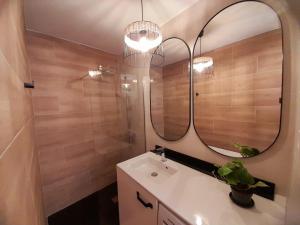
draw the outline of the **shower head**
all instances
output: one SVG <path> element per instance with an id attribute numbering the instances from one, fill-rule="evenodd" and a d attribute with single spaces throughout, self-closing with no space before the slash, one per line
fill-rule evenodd
<path id="1" fill-rule="evenodd" d="M 97 78 L 98 77 L 102 78 L 103 75 L 112 75 L 116 73 L 115 69 L 113 68 L 105 67 L 101 65 L 100 65 L 96 68 L 88 71 L 88 75 L 93 78 Z"/>

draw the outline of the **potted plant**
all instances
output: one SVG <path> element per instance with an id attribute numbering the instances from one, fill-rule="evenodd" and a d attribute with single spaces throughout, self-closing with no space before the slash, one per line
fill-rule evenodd
<path id="1" fill-rule="evenodd" d="M 252 175 L 249 173 L 240 160 L 234 160 L 229 162 L 224 165 L 219 167 L 217 171 L 220 179 L 231 186 L 231 190 L 230 197 L 233 202 L 240 206 L 249 208 L 255 205 L 252 199 L 253 189 L 257 187 L 269 187 L 264 182 L 260 181 L 256 182 Z"/>

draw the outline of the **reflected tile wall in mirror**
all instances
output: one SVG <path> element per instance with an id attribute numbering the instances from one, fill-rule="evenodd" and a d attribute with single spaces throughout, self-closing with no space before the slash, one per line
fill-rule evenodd
<path id="1" fill-rule="evenodd" d="M 151 116 L 152 124 L 157 134 L 164 139 L 172 141 L 177 140 L 184 136 L 189 126 L 190 120 L 190 54 L 189 49 L 185 42 L 177 38 L 171 38 L 166 40 L 161 44 L 163 45 L 164 59 L 160 65 L 151 64 L 150 71 L 150 90 L 151 112 Z M 152 61 L 158 61 L 152 58 Z"/>
<path id="2" fill-rule="evenodd" d="M 283 59 L 282 46 L 282 34 L 280 22 L 276 13 L 268 6 L 262 3 L 250 1 L 235 4 L 218 13 L 205 27 L 203 37 L 197 39 L 194 51 L 194 61 L 200 54 L 200 41 L 201 43 L 201 56 L 212 57 L 213 61 L 212 69 L 206 68 L 202 71 L 193 70 L 194 100 L 194 122 L 197 133 L 202 141 L 211 149 L 227 156 L 240 157 L 250 157 L 268 149 L 277 138 L 280 128 L 282 81 L 282 63 Z M 234 144 L 243 145 L 242 152 L 249 152 L 241 155 L 241 149 Z"/>

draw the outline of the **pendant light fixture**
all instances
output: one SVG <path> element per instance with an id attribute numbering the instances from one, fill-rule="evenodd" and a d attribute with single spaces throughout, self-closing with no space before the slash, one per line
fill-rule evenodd
<path id="1" fill-rule="evenodd" d="M 143 0 L 141 0 L 141 15 L 142 17 L 140 21 L 136 21 L 128 25 L 125 30 L 124 39 L 125 44 L 124 45 L 124 60 L 130 65 L 141 65 L 141 62 L 137 62 L 142 59 L 137 56 L 144 56 L 145 59 L 147 55 L 155 55 L 163 57 L 162 49 L 160 45 L 162 41 L 162 35 L 159 26 L 153 22 L 144 20 Z M 157 48 L 154 50 L 152 49 Z"/>
<path id="2" fill-rule="evenodd" d="M 212 70 L 213 62 L 213 58 L 208 56 L 201 56 L 201 38 L 203 37 L 204 31 L 203 29 L 198 36 L 200 43 L 200 47 L 199 56 L 193 59 L 193 69 L 197 71 L 198 73 L 205 74 L 213 75 Z"/>

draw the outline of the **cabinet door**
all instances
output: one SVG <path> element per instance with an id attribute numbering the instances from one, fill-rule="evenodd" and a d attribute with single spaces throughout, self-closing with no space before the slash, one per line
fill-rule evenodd
<path id="1" fill-rule="evenodd" d="M 120 225 L 157 225 L 157 212 L 158 204 L 156 198 L 149 193 L 124 172 L 121 169 L 117 168 L 118 190 L 119 211 L 120 221 Z"/>
<path id="2" fill-rule="evenodd" d="M 161 204 L 159 204 L 158 222 L 158 225 L 187 225 L 183 222 L 176 216 L 165 207 Z"/>

